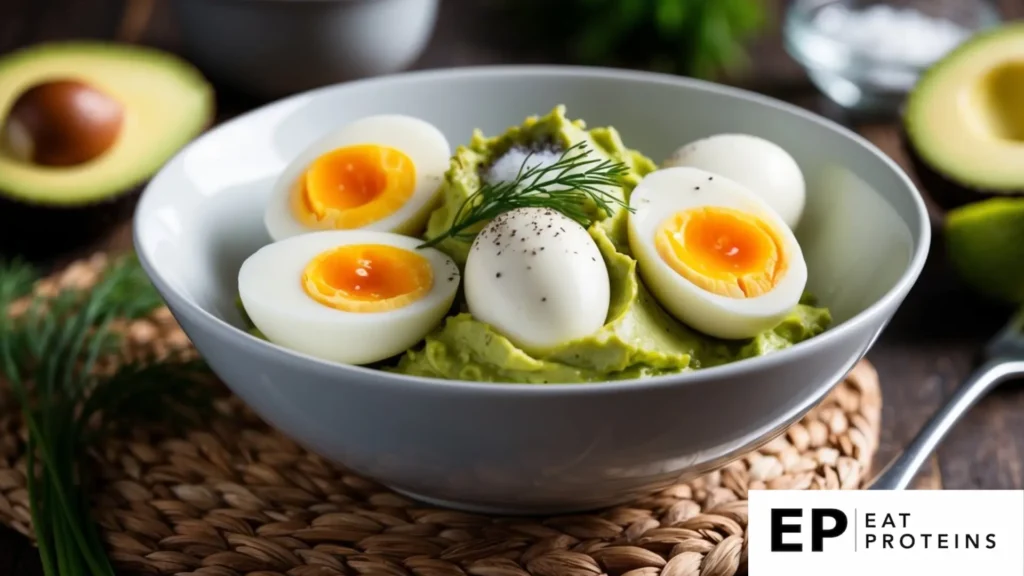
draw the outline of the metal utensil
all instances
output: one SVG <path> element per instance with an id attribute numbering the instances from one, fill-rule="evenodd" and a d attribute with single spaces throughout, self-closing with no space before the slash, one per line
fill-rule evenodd
<path id="1" fill-rule="evenodd" d="M 906 489 L 922 465 L 959 420 L 973 405 L 998 384 L 1016 377 L 1024 377 L 1024 307 L 1010 319 L 1012 320 L 987 343 L 984 352 L 985 361 L 974 371 L 924 427 L 902 453 L 885 468 L 870 484 L 869 490 L 899 490 Z"/>

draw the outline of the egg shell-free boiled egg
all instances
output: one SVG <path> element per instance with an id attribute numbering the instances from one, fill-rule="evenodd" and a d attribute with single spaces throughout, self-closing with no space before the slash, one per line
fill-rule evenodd
<path id="1" fill-rule="evenodd" d="M 429 122 L 409 116 L 388 114 L 361 118 L 317 140 L 290 162 L 276 182 L 265 210 L 265 226 L 274 241 L 313 231 L 339 229 L 347 230 L 360 229 L 416 235 L 422 231 L 433 207 L 451 156 L 450 145 L 443 133 Z"/>
<path id="2" fill-rule="evenodd" d="M 708 335 L 725 339 L 747 339 L 778 324 L 800 301 L 807 279 L 807 271 L 801 248 L 789 227 L 763 199 L 742 185 L 710 172 L 693 168 L 675 167 L 652 172 L 641 181 L 631 195 L 630 206 L 636 211 L 629 216 L 629 243 L 642 277 L 660 304 L 679 320 Z"/>
<path id="3" fill-rule="evenodd" d="M 544 208 L 520 208 L 498 215 L 476 236 L 465 265 L 464 290 L 470 313 L 477 319 L 488 324 L 520 348 L 530 353 L 541 353 L 559 345 L 595 333 L 604 323 L 609 309 L 610 285 L 607 267 L 593 238 L 581 225 L 557 211 Z"/>
<path id="4" fill-rule="evenodd" d="M 432 248 L 417 249 L 420 240 L 391 233 L 372 231 L 324 231 L 297 236 L 264 246 L 244 262 L 238 276 L 239 293 L 244 308 L 253 323 L 270 341 L 290 349 L 323 359 L 348 364 L 366 364 L 386 359 L 403 352 L 417 343 L 442 320 L 454 300 L 460 280 L 457 266 L 448 256 Z"/>
<path id="5" fill-rule="evenodd" d="M 776 211 L 790 228 L 795 229 L 799 223 L 805 207 L 806 197 L 805 179 L 795 159 L 779 145 L 759 137 L 741 134 L 720 134 L 692 142 L 678 149 L 663 163 L 664 167 L 684 166 L 705 170 L 730 179 L 748 188 L 761 197 Z"/>

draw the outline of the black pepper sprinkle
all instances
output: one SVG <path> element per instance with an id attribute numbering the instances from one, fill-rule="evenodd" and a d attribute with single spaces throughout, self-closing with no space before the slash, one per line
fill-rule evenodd
<path id="1" fill-rule="evenodd" d="M 713 180 L 713 177 L 709 177 L 708 180 L 711 181 Z"/>
<path id="2" fill-rule="evenodd" d="M 546 247 L 541 247 L 540 249 L 542 252 L 545 248 Z"/>
<path id="3" fill-rule="evenodd" d="M 546 303 L 547 299 L 546 297 L 542 297 L 541 301 Z"/>
<path id="4" fill-rule="evenodd" d="M 532 270 L 532 266 L 527 266 L 527 270 Z"/>
<path id="5" fill-rule="evenodd" d="M 596 258 L 594 257 L 591 258 L 591 260 L 596 262 Z"/>
<path id="6" fill-rule="evenodd" d="M 502 274 L 499 272 L 497 273 L 496 274 L 496 278 L 500 278 Z"/>
<path id="7" fill-rule="evenodd" d="M 534 249 L 531 254 L 535 256 L 537 253 L 536 249 L 535 251 Z"/>
<path id="8" fill-rule="evenodd" d="M 701 187 L 697 186 L 696 185 L 695 190 L 700 190 L 700 188 Z"/>

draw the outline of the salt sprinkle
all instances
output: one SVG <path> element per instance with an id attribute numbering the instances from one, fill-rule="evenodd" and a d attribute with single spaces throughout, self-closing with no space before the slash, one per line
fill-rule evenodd
<path id="1" fill-rule="evenodd" d="M 850 45 L 865 54 L 882 61 L 899 61 L 916 66 L 929 66 L 965 40 L 970 34 L 969 30 L 950 20 L 931 17 L 911 8 L 897 8 L 883 4 L 875 4 L 863 10 L 853 11 L 839 4 L 830 4 L 816 14 L 815 23 L 820 31 L 836 40 Z"/>
<path id="2" fill-rule="evenodd" d="M 557 163 L 561 157 L 561 153 L 552 150 L 532 151 L 519 147 L 514 147 L 497 159 L 490 168 L 487 175 L 487 180 L 493 184 L 500 182 L 512 182 L 516 180 L 521 170 L 524 172 L 532 168 L 545 168 Z"/>

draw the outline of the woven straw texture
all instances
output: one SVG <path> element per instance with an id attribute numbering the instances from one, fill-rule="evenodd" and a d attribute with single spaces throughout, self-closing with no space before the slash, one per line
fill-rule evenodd
<path id="1" fill-rule="evenodd" d="M 545 518 L 496 518 L 434 508 L 411 501 L 331 464 L 270 429 L 228 393 L 217 402 L 217 416 L 206 427 L 175 436 L 150 426 L 96 449 L 86 470 L 92 475 L 95 510 L 113 561 L 119 569 L 136 573 L 217 576 L 330 576 L 363 574 L 389 576 L 613 576 L 728 576 L 745 573 L 748 489 L 857 489 L 868 474 L 878 441 L 881 403 L 877 374 L 867 362 L 861 362 L 821 405 L 771 443 L 718 471 L 623 506 L 591 514 Z M 32 537 L 23 454 L 25 433 L 11 403 L 0 414 L 0 520 Z M 128 355 L 141 350 L 188 348 L 188 340 L 164 308 L 147 318 L 120 327 L 128 334 Z M 89 285 L 107 261 L 100 255 L 71 265 L 62 275 L 43 282 L 38 289 L 49 290 L 60 284 Z"/>

